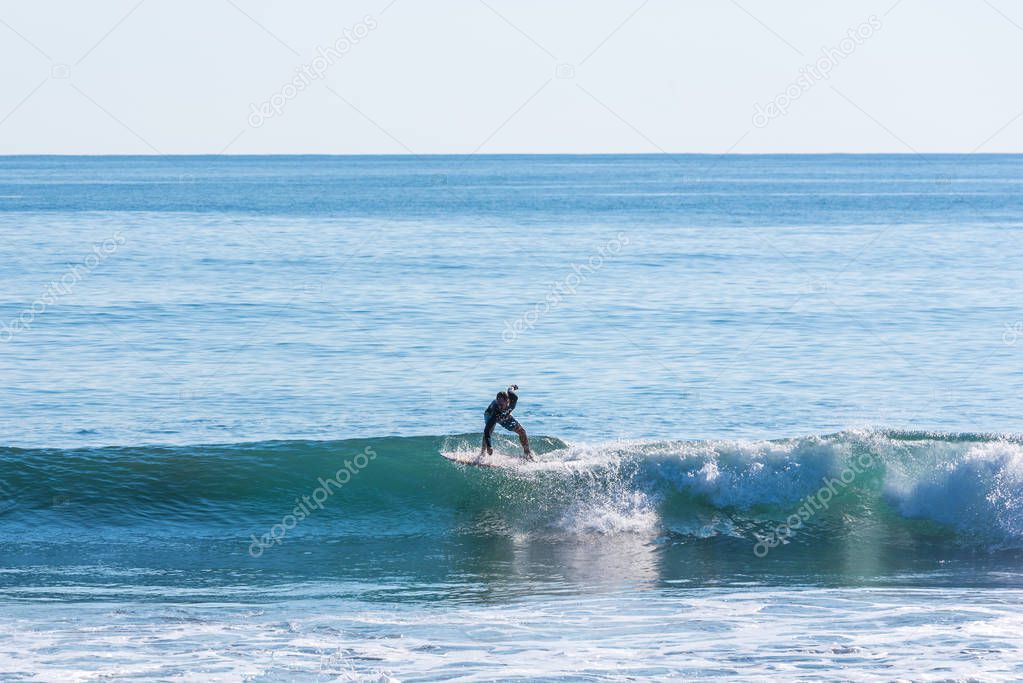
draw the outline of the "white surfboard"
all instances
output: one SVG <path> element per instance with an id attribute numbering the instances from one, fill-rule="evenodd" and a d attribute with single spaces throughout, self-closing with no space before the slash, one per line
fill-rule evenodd
<path id="1" fill-rule="evenodd" d="M 457 451 L 449 452 L 441 451 L 441 455 L 448 460 L 459 464 L 480 467 L 497 467 L 510 468 L 519 466 L 529 461 L 521 457 L 510 456 L 497 453 L 490 455 L 483 455 L 462 451 Z"/>

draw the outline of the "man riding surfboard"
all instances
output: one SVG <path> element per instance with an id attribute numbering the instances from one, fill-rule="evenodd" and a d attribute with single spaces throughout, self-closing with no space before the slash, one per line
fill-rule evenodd
<path id="1" fill-rule="evenodd" d="M 480 458 L 485 451 L 489 456 L 493 454 L 491 435 L 495 425 L 499 424 L 504 428 L 518 434 L 525 456 L 529 460 L 533 459 L 525 429 L 510 415 L 516 406 L 518 398 L 516 393 L 518 385 L 512 385 L 505 391 L 499 392 L 496 397 L 484 412 L 484 416 L 486 421 L 483 436 L 483 442 L 481 447 Z"/>

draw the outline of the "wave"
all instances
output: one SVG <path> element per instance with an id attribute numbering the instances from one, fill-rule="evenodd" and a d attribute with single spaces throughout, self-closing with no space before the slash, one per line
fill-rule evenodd
<path id="1" fill-rule="evenodd" d="M 535 439 L 539 460 L 531 464 L 517 458 L 517 445 L 504 438 L 495 441 L 505 467 L 481 468 L 455 464 L 439 455 L 476 452 L 479 434 L 428 437 L 389 437 L 335 441 L 282 441 L 185 447 L 114 447 L 71 449 L 0 448 L 0 525 L 26 529 L 50 526 L 143 525 L 249 529 L 303 511 L 303 533 L 345 534 L 514 533 L 571 535 L 632 533 L 697 539 L 719 537 L 787 543 L 810 538 L 855 538 L 879 534 L 994 548 L 1019 547 L 1023 541 L 1023 442 L 1017 436 L 849 429 L 835 434 L 774 440 L 630 441 L 570 445 L 548 436 Z"/>

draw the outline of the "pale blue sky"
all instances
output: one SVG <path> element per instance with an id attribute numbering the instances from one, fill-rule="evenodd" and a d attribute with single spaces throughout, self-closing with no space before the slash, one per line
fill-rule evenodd
<path id="1" fill-rule="evenodd" d="M 1023 94 L 1018 71 L 1023 61 L 1023 4 L 1009 0 L 896 0 L 836 3 L 754 0 L 624 0 L 616 2 L 476 0 L 387 0 L 342 2 L 321 0 L 102 0 L 94 2 L 0 2 L 0 153 L 325 153 L 872 152 L 1023 152 Z M 329 62 L 317 53 L 347 36 L 351 38 Z M 780 96 L 786 112 L 754 115 Z M 814 64 L 831 70 L 827 79 L 815 68 L 799 81 L 802 68 Z M 862 32 L 859 40 L 842 42 L 850 30 Z M 301 91 L 286 86 L 294 78 L 304 79 Z M 278 105 L 254 115 L 264 101 Z"/>

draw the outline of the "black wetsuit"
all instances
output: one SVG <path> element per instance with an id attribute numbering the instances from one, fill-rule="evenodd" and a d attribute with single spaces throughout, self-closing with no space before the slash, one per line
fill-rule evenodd
<path id="1" fill-rule="evenodd" d="M 508 406 L 502 411 L 498 406 L 495 398 L 484 412 L 486 421 L 483 438 L 486 447 L 491 449 L 491 434 L 496 424 L 499 424 L 506 429 L 510 431 L 515 431 L 520 428 L 519 424 L 511 414 L 517 403 L 517 396 L 514 392 L 508 390 L 509 402 Z"/>

